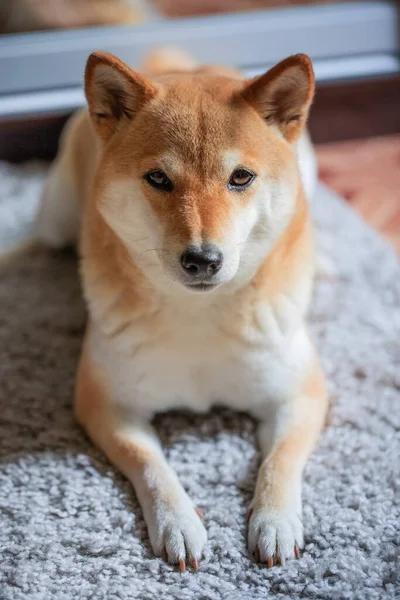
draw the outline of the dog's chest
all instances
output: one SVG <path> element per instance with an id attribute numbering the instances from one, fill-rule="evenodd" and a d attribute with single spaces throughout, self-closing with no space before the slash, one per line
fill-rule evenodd
<path id="1" fill-rule="evenodd" d="M 212 404 L 219 403 L 234 405 L 239 409 L 244 403 L 246 397 L 257 395 L 254 388 L 263 388 L 263 383 L 260 376 L 260 368 L 255 366 L 260 360 L 259 353 L 244 348 L 235 340 L 230 340 L 222 332 L 203 325 L 203 330 L 191 328 L 191 332 L 183 330 L 170 335 L 166 335 L 155 343 L 137 351 L 135 369 L 138 375 L 138 381 L 135 387 L 139 392 L 138 402 L 151 402 L 153 410 L 158 411 L 171 408 L 184 407 L 196 411 L 206 411 Z"/>
<path id="2" fill-rule="evenodd" d="M 289 362 L 284 359 L 283 347 L 279 342 L 282 337 L 282 332 L 276 318 L 267 307 L 245 320 L 240 316 L 202 312 L 189 314 L 167 313 L 158 328 L 147 327 L 145 321 L 132 333 L 124 352 L 115 352 L 110 345 L 98 340 L 91 346 L 106 367 L 108 380 L 111 385 L 110 393 L 142 413 L 154 413 L 176 408 L 185 408 L 196 411 L 206 411 L 214 404 L 223 404 L 239 410 L 257 410 L 258 405 L 265 404 L 268 397 L 283 394 L 281 387 L 286 385 Z"/>

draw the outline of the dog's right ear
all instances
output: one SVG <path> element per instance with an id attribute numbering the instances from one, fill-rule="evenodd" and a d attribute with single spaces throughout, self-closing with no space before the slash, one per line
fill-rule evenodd
<path id="1" fill-rule="evenodd" d="M 148 79 L 133 71 L 121 61 L 108 53 L 96 51 L 90 55 L 86 65 L 85 74 L 85 93 L 92 122 L 97 133 L 103 142 L 107 142 L 116 131 L 125 123 L 133 118 L 135 114 L 144 104 L 155 96 L 157 92 L 156 86 Z"/>
<path id="2" fill-rule="evenodd" d="M 294 142 L 299 136 L 305 124 L 313 97 L 314 91 L 314 75 L 311 60 L 305 54 L 299 54 L 289 57 L 279 63 L 263 75 L 246 82 L 243 94 L 244 98 L 252 105 L 266 122 L 277 127 L 288 142 Z"/>

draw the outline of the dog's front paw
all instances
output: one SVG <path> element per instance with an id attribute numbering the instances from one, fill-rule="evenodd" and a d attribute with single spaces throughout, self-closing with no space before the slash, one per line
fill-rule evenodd
<path id="1" fill-rule="evenodd" d="M 286 559 L 299 558 L 299 548 L 302 548 L 304 544 L 303 537 L 303 528 L 301 519 L 295 509 L 283 511 L 279 511 L 264 507 L 256 508 L 250 510 L 248 537 L 249 551 L 255 558 L 257 562 L 266 563 L 268 567 L 280 564 L 284 564 Z"/>
<path id="2" fill-rule="evenodd" d="M 158 504 L 147 520 L 150 540 L 154 553 L 158 556 L 162 556 L 166 562 L 179 565 L 180 571 L 185 571 L 186 566 L 192 566 L 196 571 L 207 539 L 207 534 L 200 517 L 201 513 L 193 505 L 187 496 L 176 506 L 163 503 Z"/>

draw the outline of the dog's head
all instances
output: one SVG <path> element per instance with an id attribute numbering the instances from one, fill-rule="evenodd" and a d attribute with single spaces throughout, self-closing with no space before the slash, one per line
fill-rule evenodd
<path id="1" fill-rule="evenodd" d="M 85 89 L 92 121 L 103 146 L 102 158 L 96 179 L 97 201 L 100 212 L 149 278 L 161 285 L 177 282 L 187 290 L 203 292 L 248 278 L 254 273 L 288 223 L 294 211 L 299 182 L 296 158 L 296 141 L 304 126 L 314 90 L 312 66 L 308 57 L 301 55 L 289 57 L 262 76 L 251 80 L 234 79 L 205 70 L 164 75 L 151 80 L 133 71 L 111 55 L 95 52 L 89 57 L 85 77 Z"/>

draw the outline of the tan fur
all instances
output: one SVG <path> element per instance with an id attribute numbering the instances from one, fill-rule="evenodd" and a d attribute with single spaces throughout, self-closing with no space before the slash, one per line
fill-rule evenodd
<path id="1" fill-rule="evenodd" d="M 158 475 L 162 478 L 163 465 L 160 461 L 159 452 L 147 448 L 145 444 L 133 441 L 131 436 L 127 434 L 122 425 L 123 415 L 118 415 L 107 402 L 102 385 L 102 376 L 88 357 L 84 346 L 77 376 L 76 389 L 76 397 L 81 400 L 75 404 L 75 415 L 79 423 L 84 427 L 91 438 L 97 445 L 105 451 L 110 461 L 129 478 L 146 477 L 146 472 L 151 470 L 155 479 Z M 172 505 L 177 501 L 174 487 L 159 486 L 157 499 Z"/>
<path id="2" fill-rule="evenodd" d="M 231 369 L 228 381 L 239 368 L 248 378 L 248 389 L 265 383 L 263 372 L 271 369 L 271 392 L 264 402 L 248 397 L 249 410 L 261 420 L 260 439 L 264 460 L 260 470 L 249 526 L 249 549 L 269 566 L 297 554 L 302 542 L 300 514 L 301 472 L 321 430 L 326 410 L 326 393 L 322 373 L 303 321 L 310 297 L 314 265 L 313 235 L 308 208 L 299 176 L 294 144 L 302 132 L 313 94 L 312 68 L 308 58 L 301 55 L 288 59 L 260 78 L 244 82 L 232 68 L 196 67 L 191 59 L 176 51 L 155 53 L 146 60 L 141 75 L 106 53 L 93 53 L 88 62 L 84 83 L 90 111 L 79 112 L 68 128 L 55 169 L 68 168 L 83 210 L 80 239 L 81 273 L 89 311 L 89 323 L 78 374 L 75 401 L 76 416 L 96 444 L 133 483 L 148 524 L 151 543 L 156 554 L 166 553 L 169 561 L 197 565 L 205 540 L 205 531 L 189 499 L 162 454 L 156 438 L 143 415 L 147 406 L 140 405 L 141 385 L 152 385 L 152 362 L 147 371 L 147 355 L 164 357 L 162 362 L 183 360 L 193 351 L 193 387 L 200 384 L 211 399 L 204 398 L 204 408 L 217 395 L 224 368 Z M 222 247 L 228 257 L 251 236 L 232 245 L 231 239 L 263 194 L 276 194 L 274 211 L 282 212 L 271 231 L 257 233 L 246 254 L 234 267 L 239 275 L 229 275 L 215 292 L 190 297 L 174 279 L 175 270 L 166 271 L 188 245 L 212 242 Z M 233 168 L 249 167 L 258 176 L 251 187 L 234 193 L 226 183 Z M 147 184 L 142 175 L 152 169 L 167 170 L 173 179 L 173 190 L 165 195 Z M 126 379 L 144 360 L 136 390 L 129 387 Z M 254 268 L 247 265 L 268 237 L 269 245 Z M 153 247 L 142 239 L 155 232 L 162 240 L 163 248 Z M 225 399 L 235 408 L 245 409 L 241 399 Z M 260 355 L 265 362 L 257 370 L 251 359 Z M 141 218 L 150 232 L 144 234 L 136 224 Z M 156 404 L 149 408 L 149 415 L 163 407 Z M 222 361 L 216 376 L 212 362 Z M 195 395 L 190 408 L 197 408 Z M 233 393 L 227 385 L 223 393 Z"/>
<path id="3" fill-rule="evenodd" d="M 269 455 L 264 461 L 260 469 L 253 505 L 253 509 L 268 506 L 280 507 L 284 509 L 290 495 L 293 491 L 292 480 L 299 477 L 316 442 L 316 438 L 323 426 L 327 408 L 327 396 L 323 374 L 317 360 L 314 366 L 301 385 L 296 400 L 296 404 L 294 408 L 293 423 L 283 438 L 277 440 Z"/>
<path id="4" fill-rule="evenodd" d="M 254 285 L 261 290 L 261 294 L 267 294 L 271 297 L 277 297 L 294 284 L 305 264 L 312 270 L 314 260 L 311 225 L 304 196 L 300 194 L 297 201 L 295 213 L 285 231 L 261 267 L 254 281 Z"/>
<path id="5" fill-rule="evenodd" d="M 124 472 L 131 470 L 143 470 L 152 461 L 152 454 L 138 444 L 134 444 L 119 433 L 110 428 L 108 432 L 108 421 L 115 419 L 115 415 L 107 404 L 107 400 L 104 396 L 104 390 L 101 385 L 102 378 L 101 374 L 87 356 L 84 347 L 77 375 L 76 388 L 76 396 L 82 400 L 75 407 L 75 415 L 79 423 L 86 428 L 91 438 L 101 446 L 106 442 L 109 449 L 108 454 L 109 458 L 120 468 L 124 462 Z"/>

